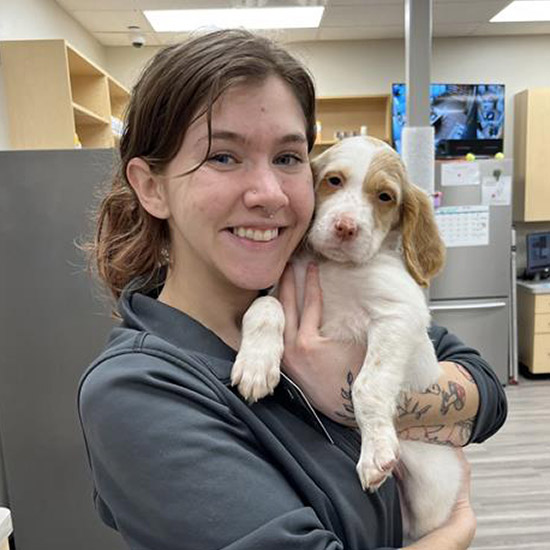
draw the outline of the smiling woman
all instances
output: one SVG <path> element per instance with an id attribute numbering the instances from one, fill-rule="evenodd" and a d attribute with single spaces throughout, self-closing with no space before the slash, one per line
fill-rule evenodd
<path id="1" fill-rule="evenodd" d="M 313 180 L 308 156 L 314 142 L 315 100 L 313 83 L 307 71 L 283 49 L 267 39 L 240 30 L 212 32 L 162 50 L 149 63 L 133 91 L 121 144 L 119 170 L 99 209 L 96 236 L 90 248 L 99 275 L 116 299 L 121 324 L 114 329 L 106 348 L 84 374 L 79 389 L 78 406 L 95 488 L 95 503 L 102 520 L 120 533 L 130 548 L 138 550 L 255 550 L 259 548 L 294 550 L 377 550 L 402 547 L 400 503 L 395 480 L 389 479 L 376 493 L 364 493 L 355 472 L 361 441 L 346 416 L 339 424 L 322 413 L 343 397 L 342 378 L 363 361 L 366 347 L 334 341 L 319 334 L 322 298 L 315 267 L 310 267 L 303 312 L 297 313 L 292 270 L 284 267 L 309 226 L 313 213 Z M 231 385 L 231 372 L 241 341 L 243 318 L 252 301 L 279 280 L 284 311 L 273 309 L 277 326 L 284 333 L 289 369 L 271 395 L 250 406 Z M 473 520 L 467 496 L 463 497 L 448 525 L 416 548 L 461 550 L 470 542 Z M 479 373 L 476 380 L 491 379 L 478 355 L 441 331 L 436 345 L 449 361 L 457 357 Z M 486 413 L 473 435 L 491 432 L 500 420 Z M 266 340 L 257 343 L 265 352 Z"/>
<path id="2" fill-rule="evenodd" d="M 272 286 L 280 277 L 288 259 L 305 232 L 313 212 L 313 187 L 308 155 L 305 118 L 298 101 L 287 83 L 277 76 L 269 76 L 261 83 L 239 84 L 226 91 L 212 107 L 212 134 L 210 140 L 207 117 L 203 114 L 189 126 L 179 150 L 160 175 L 154 174 L 143 159 L 133 158 L 128 162 L 127 177 L 145 210 L 154 217 L 168 222 L 170 239 L 170 266 L 159 300 L 190 314 L 197 320 L 219 332 L 224 340 L 239 346 L 239 328 L 235 323 L 236 315 L 241 315 L 260 289 Z M 204 304 L 215 304 L 216 309 L 205 311 Z"/>

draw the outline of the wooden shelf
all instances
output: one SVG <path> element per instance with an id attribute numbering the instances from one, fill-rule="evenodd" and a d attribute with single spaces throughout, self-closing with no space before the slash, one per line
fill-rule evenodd
<path id="1" fill-rule="evenodd" d="M 111 114 L 117 118 L 123 119 L 129 96 L 129 92 L 118 82 L 113 77 L 108 77 L 108 84 L 111 107 Z"/>
<path id="2" fill-rule="evenodd" d="M 129 97 L 129 91 L 94 63 L 81 54 L 64 40 L 21 40 L 0 42 L 0 52 L 7 99 L 11 146 L 15 149 L 35 149 L 74 148 L 76 132 L 83 147 L 115 147 L 115 141 L 111 127 L 111 116 L 122 119 Z"/>
<path id="3" fill-rule="evenodd" d="M 379 95 L 349 96 L 338 96 L 318 97 L 317 102 L 317 120 L 321 122 L 321 141 L 315 145 L 322 146 L 335 143 L 336 132 L 344 132 L 351 135 L 355 132 L 359 134 L 361 126 L 366 126 L 368 135 L 381 139 L 387 142 L 391 142 L 391 98 L 389 94 L 377 94 Z"/>
<path id="4" fill-rule="evenodd" d="M 111 123 L 106 119 L 84 107 L 77 104 L 78 103 L 73 102 L 72 104 L 73 106 L 75 121 L 77 125 L 107 125 Z"/>

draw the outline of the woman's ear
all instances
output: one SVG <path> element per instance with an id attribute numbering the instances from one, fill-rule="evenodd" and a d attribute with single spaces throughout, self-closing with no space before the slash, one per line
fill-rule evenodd
<path id="1" fill-rule="evenodd" d="M 160 178 L 156 177 L 152 172 L 148 164 L 142 159 L 138 157 L 134 157 L 128 162 L 126 170 L 126 177 L 136 194 L 143 208 L 151 215 L 160 219 L 167 219 L 170 215 L 170 211 L 167 198 L 167 192 Z"/>
<path id="2" fill-rule="evenodd" d="M 428 286 L 430 279 L 438 273 L 443 266 L 445 257 L 445 246 L 440 236 L 430 199 L 425 192 L 409 183 L 406 188 L 403 205 L 402 222 L 402 240 L 404 256 L 408 270 L 419 285 Z"/>

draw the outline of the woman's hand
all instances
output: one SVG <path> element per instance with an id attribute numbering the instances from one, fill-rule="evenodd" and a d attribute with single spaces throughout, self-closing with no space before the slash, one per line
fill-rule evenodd
<path id="1" fill-rule="evenodd" d="M 296 288 L 292 266 L 288 265 L 281 279 L 279 293 L 279 298 L 284 308 L 285 318 L 283 370 L 302 390 L 316 409 L 335 421 L 349 426 L 356 427 L 351 394 L 351 387 L 362 364 L 366 353 L 366 346 L 342 343 L 322 336 L 319 331 L 322 320 L 322 293 L 319 280 L 318 268 L 316 264 L 309 264 L 306 275 L 303 312 L 300 317 L 296 293 Z"/>
<path id="2" fill-rule="evenodd" d="M 443 548 L 446 550 L 465 550 L 469 548 L 475 534 L 477 522 L 470 500 L 470 489 L 471 469 L 462 449 L 455 449 L 462 466 L 462 480 L 457 499 L 450 516 L 444 525 L 418 540 L 413 544 L 401 550 L 439 550 Z"/>

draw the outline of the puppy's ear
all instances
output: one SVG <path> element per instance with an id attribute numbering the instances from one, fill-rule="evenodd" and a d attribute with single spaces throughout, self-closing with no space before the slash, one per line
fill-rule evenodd
<path id="1" fill-rule="evenodd" d="M 316 190 L 321 180 L 326 166 L 329 160 L 329 156 L 331 149 L 336 146 L 333 146 L 328 149 L 320 154 L 310 161 L 313 176 L 314 184 L 314 189 Z"/>
<path id="2" fill-rule="evenodd" d="M 431 278 L 437 274 L 443 266 L 445 257 L 445 246 L 440 236 L 435 218 L 431 201 L 425 192 L 409 183 L 405 188 L 404 198 L 402 208 L 402 240 L 404 256 L 408 270 L 420 286 L 427 287 Z"/>

